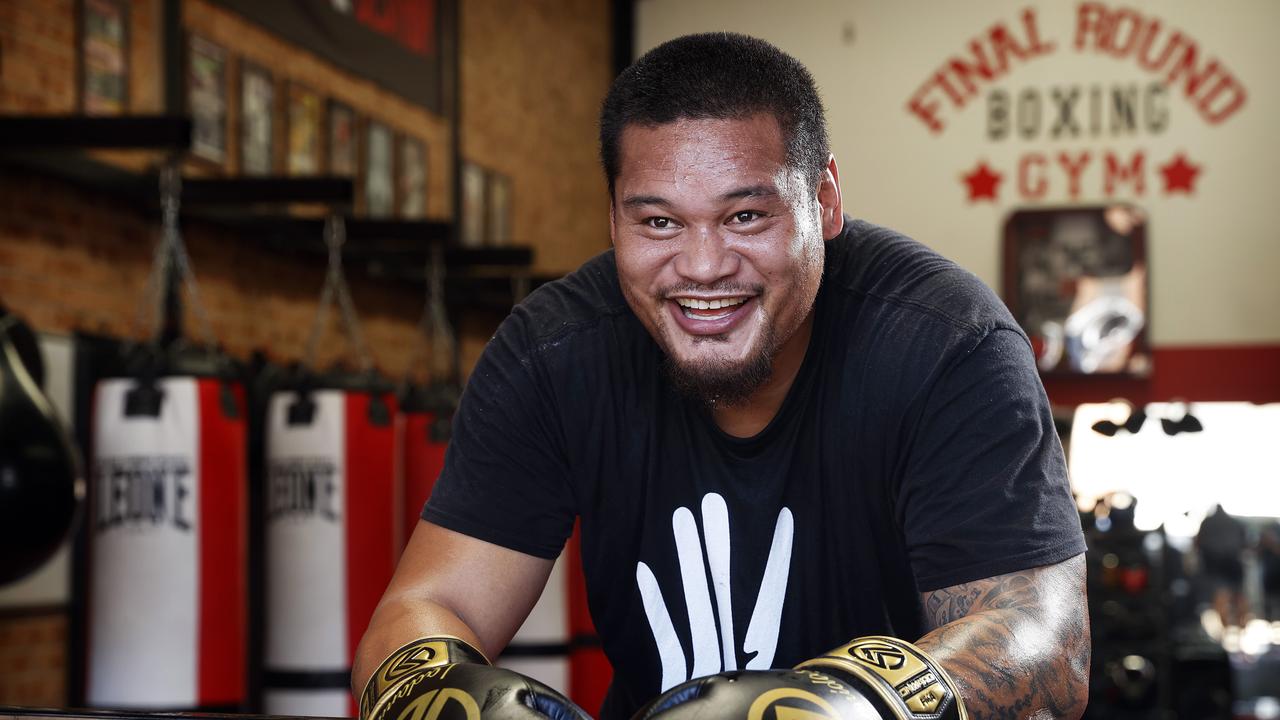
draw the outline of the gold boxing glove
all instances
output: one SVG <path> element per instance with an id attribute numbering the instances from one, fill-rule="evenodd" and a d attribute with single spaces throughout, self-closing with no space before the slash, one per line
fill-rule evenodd
<path id="1" fill-rule="evenodd" d="M 880 706 L 883 717 L 901 720 L 969 720 L 955 684 L 939 663 L 912 643 L 886 636 L 866 636 L 854 640 L 813 659 L 800 663 L 795 669 L 816 670 L 852 683 L 863 690 L 863 694 Z"/>
<path id="2" fill-rule="evenodd" d="M 416 640 L 398 649 L 379 665 L 360 695 L 359 720 L 546 720 L 591 720 L 587 714 L 562 695 L 542 683 L 510 670 L 492 666 L 482 653 L 464 641 L 454 637 L 430 637 Z"/>

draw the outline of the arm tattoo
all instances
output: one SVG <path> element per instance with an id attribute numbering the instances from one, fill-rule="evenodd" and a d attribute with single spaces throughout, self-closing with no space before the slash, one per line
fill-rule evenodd
<path id="1" fill-rule="evenodd" d="M 958 684 L 970 717 L 981 720 L 1079 718 L 1086 704 L 1089 661 L 1089 630 L 1084 588 L 1084 557 L 1078 556 L 1062 563 L 961 584 L 922 594 L 925 625 L 930 631 L 916 643 L 941 662 Z"/>

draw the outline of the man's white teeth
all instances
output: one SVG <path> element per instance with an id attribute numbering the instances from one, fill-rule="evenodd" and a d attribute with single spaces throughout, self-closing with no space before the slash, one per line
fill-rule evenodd
<path id="1" fill-rule="evenodd" d="M 748 298 L 742 297 L 731 298 L 712 300 L 702 300 L 687 298 L 676 298 L 676 302 L 682 307 L 692 309 L 710 310 L 732 307 L 739 305 L 745 302 Z"/>

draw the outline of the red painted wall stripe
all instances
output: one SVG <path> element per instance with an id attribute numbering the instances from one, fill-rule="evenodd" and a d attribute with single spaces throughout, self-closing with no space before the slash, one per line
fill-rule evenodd
<path id="1" fill-rule="evenodd" d="M 346 395 L 346 432 L 345 487 L 347 512 L 346 525 L 347 609 L 348 661 L 353 662 L 356 648 L 367 627 L 370 618 L 393 573 L 399 548 L 396 528 L 399 512 L 396 503 L 395 476 L 395 436 L 393 424 L 389 422 L 384 426 L 373 425 L 369 419 L 370 394 L 351 392 Z M 396 409 L 389 395 L 384 396 L 391 418 Z M 353 699 L 349 703 L 349 712 L 354 716 L 357 710 Z"/>
<path id="2" fill-rule="evenodd" d="M 1259 345 L 1197 346 L 1166 346 L 1153 348 L 1153 372 L 1148 378 L 1102 377 L 1045 377 L 1044 383 L 1050 399 L 1054 404 L 1066 406 L 1102 402 L 1121 397 L 1138 404 L 1182 399 L 1193 401 L 1244 401 L 1258 403 L 1280 402 L 1280 344 Z"/>
<path id="3" fill-rule="evenodd" d="M 243 387 L 232 386 L 239 412 L 238 418 L 228 418 L 222 411 L 222 382 L 215 379 L 201 379 L 196 381 L 200 416 L 200 434 L 197 451 L 200 459 L 200 507 L 197 686 L 197 705 L 241 704 L 246 700 L 247 584 L 247 481 L 245 405 Z"/>

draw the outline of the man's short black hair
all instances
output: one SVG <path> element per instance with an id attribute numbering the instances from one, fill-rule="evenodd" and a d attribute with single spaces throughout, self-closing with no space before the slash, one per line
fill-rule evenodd
<path id="1" fill-rule="evenodd" d="M 803 171 L 808 184 L 816 186 L 829 157 L 829 143 L 822 104 L 810 73 L 800 62 L 763 40 L 734 33 L 720 32 L 689 35 L 671 40 L 649 51 L 616 78 L 604 102 L 600 122 L 601 155 L 611 198 L 619 171 L 620 137 L 627 125 L 655 126 L 683 119 L 744 119 L 759 113 L 769 113 L 778 120 L 787 150 L 788 164 Z"/>

